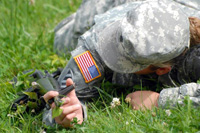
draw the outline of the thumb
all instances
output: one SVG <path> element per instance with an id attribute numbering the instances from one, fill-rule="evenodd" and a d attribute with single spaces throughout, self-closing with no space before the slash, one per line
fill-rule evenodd
<path id="1" fill-rule="evenodd" d="M 70 86 L 70 85 L 74 84 L 73 80 L 70 78 L 69 77 L 66 81 L 66 86 Z M 66 95 L 69 97 L 73 97 L 76 96 L 75 89 L 74 89 Z"/>

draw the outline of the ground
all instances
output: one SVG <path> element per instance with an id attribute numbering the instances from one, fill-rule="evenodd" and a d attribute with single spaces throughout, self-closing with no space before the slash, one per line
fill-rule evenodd
<path id="1" fill-rule="evenodd" d="M 76 11 L 82 0 L 61 0 L 57 1 L 53 0 L 41 0 L 43 1 L 35 0 L 0 0 L 0 56 L 0 114 L 0 131 L 3 132 L 179 132 L 196 132 L 200 130 L 200 116 L 199 109 L 194 109 L 189 100 L 185 101 L 186 105 L 183 107 L 178 107 L 171 109 L 164 110 L 155 108 L 151 111 L 133 111 L 129 105 L 123 101 L 126 94 L 117 94 L 113 86 L 108 83 L 104 83 L 100 92 L 100 97 L 94 102 L 88 105 L 88 120 L 81 125 L 75 125 L 75 128 L 68 129 L 64 129 L 60 126 L 48 127 L 43 124 L 41 120 L 42 118 L 42 113 L 38 115 L 32 115 L 29 113 L 22 113 L 23 107 L 16 112 L 12 112 L 8 109 L 11 102 L 18 97 L 17 93 L 30 86 L 27 77 L 22 74 L 23 71 L 31 69 L 47 70 L 51 72 L 57 69 L 57 67 L 64 67 L 67 63 L 67 55 L 57 56 L 53 49 L 54 27 L 63 19 L 67 16 Z M 113 108 L 110 104 L 115 96 L 119 99 L 121 103 Z M 13 88 L 11 81 L 14 76 L 18 77 L 18 82 Z"/>

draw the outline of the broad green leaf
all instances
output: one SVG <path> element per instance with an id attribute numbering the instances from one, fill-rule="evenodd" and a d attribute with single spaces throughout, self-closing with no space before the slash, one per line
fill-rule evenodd
<path id="1" fill-rule="evenodd" d="M 52 111 L 52 118 L 54 118 L 58 116 L 62 113 L 63 110 L 59 108 L 61 107 L 55 107 Z"/>
<path id="2" fill-rule="evenodd" d="M 23 81 L 17 81 L 16 86 L 19 86 L 23 84 Z"/>
<path id="3" fill-rule="evenodd" d="M 21 77 L 26 78 L 30 75 L 34 73 L 35 72 L 35 68 L 34 70 L 30 70 L 30 71 L 22 74 Z"/>
<path id="4" fill-rule="evenodd" d="M 25 94 L 29 96 L 29 98 L 34 99 L 38 99 L 37 94 L 34 92 L 22 92 Z"/>
<path id="5" fill-rule="evenodd" d="M 66 60 L 62 58 L 55 54 L 55 55 L 50 56 L 50 57 L 52 60 L 52 65 L 59 64 L 65 65 L 66 64 Z"/>
<path id="6" fill-rule="evenodd" d="M 52 65 L 53 65 L 59 60 L 55 59 L 53 60 L 52 61 Z"/>
<path id="7" fill-rule="evenodd" d="M 62 106 L 64 102 L 65 101 L 63 101 L 57 97 L 54 97 L 54 102 L 55 100 L 56 109 L 55 107 L 52 111 L 52 117 L 54 118 L 58 116 L 62 113 L 63 110 L 59 108 L 61 107 L 59 106 Z"/>

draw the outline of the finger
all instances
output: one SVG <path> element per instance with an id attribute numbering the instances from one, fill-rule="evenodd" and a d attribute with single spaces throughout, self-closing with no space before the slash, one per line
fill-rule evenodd
<path id="1" fill-rule="evenodd" d="M 74 126 L 71 124 L 71 121 L 74 119 L 69 120 L 66 118 L 65 117 L 61 123 L 62 126 L 66 128 Z"/>
<path id="2" fill-rule="evenodd" d="M 46 93 L 43 97 L 46 102 L 50 99 L 54 97 L 59 95 L 60 94 L 56 91 L 50 91 Z"/>
<path id="3" fill-rule="evenodd" d="M 69 93 L 66 95 L 70 98 L 75 98 L 76 96 L 75 89 L 74 89 Z"/>
<path id="4" fill-rule="evenodd" d="M 61 115 L 60 114 L 59 118 L 61 121 L 67 116 L 65 115 L 69 115 L 69 114 L 74 112 L 75 111 L 80 109 L 82 107 L 78 104 L 73 105 L 68 107 L 62 107 L 64 106 L 60 107 L 63 111 Z"/>
<path id="5" fill-rule="evenodd" d="M 72 122 L 74 117 L 76 117 L 76 113 L 72 113 L 68 115 L 62 120 L 64 121 L 60 122 L 63 124 L 60 124 L 64 127 L 70 127 L 74 126 L 70 123 Z"/>
<path id="6" fill-rule="evenodd" d="M 74 84 L 73 80 L 70 78 L 69 77 L 66 81 L 66 86 L 70 86 L 70 85 Z"/>
<path id="7" fill-rule="evenodd" d="M 55 108 L 56 106 L 54 102 L 51 104 L 51 108 Z"/>
<path id="8" fill-rule="evenodd" d="M 76 115 L 76 113 L 72 112 L 74 113 L 69 113 L 71 114 L 67 115 L 66 116 L 63 120 L 63 121 L 68 120 L 73 120 L 73 119 Z"/>
<path id="9" fill-rule="evenodd" d="M 55 118 L 56 122 L 64 127 L 69 127 L 71 122 L 76 115 L 76 113 L 72 113 L 68 115 L 67 115 L 62 119 L 59 118 Z"/>
<path id="10" fill-rule="evenodd" d="M 68 97 L 63 98 L 61 99 L 63 102 L 62 106 L 64 107 L 65 106 L 69 103 L 70 103 L 70 98 Z"/>
<path id="11" fill-rule="evenodd" d="M 71 78 L 68 78 L 66 81 L 66 86 L 70 86 L 70 85 L 74 84 L 74 83 Z M 75 91 L 75 89 L 73 90 L 69 93 L 68 94 L 67 96 L 69 97 L 73 97 L 76 96 Z"/>

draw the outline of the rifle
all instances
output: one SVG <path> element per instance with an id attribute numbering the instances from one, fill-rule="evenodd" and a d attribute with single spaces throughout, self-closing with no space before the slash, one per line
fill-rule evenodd
<path id="1" fill-rule="evenodd" d="M 48 102 L 49 105 L 55 101 L 56 106 L 59 106 L 59 102 L 61 102 L 60 98 L 61 98 L 65 95 L 67 95 L 70 91 L 74 89 L 74 85 L 68 86 L 70 87 L 62 88 L 60 87 L 57 80 L 59 76 L 61 73 L 62 69 L 58 69 L 58 70 L 54 72 L 51 74 L 47 71 L 46 70 L 44 75 L 40 70 L 35 70 L 33 74 L 30 75 L 30 77 L 32 77 L 34 82 L 32 82 L 32 86 L 26 90 L 21 94 L 19 96 L 11 105 L 11 110 L 16 111 L 18 106 L 20 105 L 24 105 L 26 108 L 26 112 L 32 111 L 34 108 L 34 112 L 37 114 L 38 113 L 46 107 L 48 107 L 42 96 L 47 92 L 50 91 L 57 91 L 59 92 L 59 96 L 51 99 Z M 34 95 L 34 99 L 33 96 L 30 95 Z"/>

